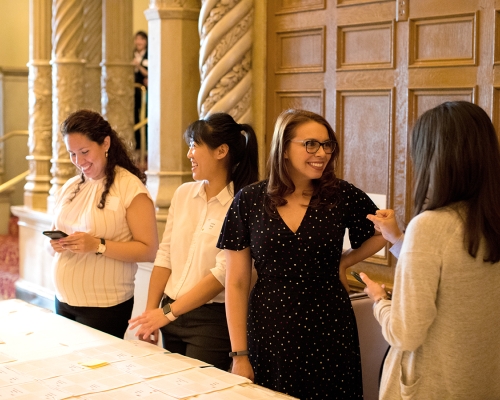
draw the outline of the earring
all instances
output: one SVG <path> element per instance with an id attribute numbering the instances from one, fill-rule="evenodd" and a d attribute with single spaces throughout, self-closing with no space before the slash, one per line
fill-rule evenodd
<path id="1" fill-rule="evenodd" d="M 105 156 L 107 159 L 108 155 L 108 151 L 105 151 Z"/>

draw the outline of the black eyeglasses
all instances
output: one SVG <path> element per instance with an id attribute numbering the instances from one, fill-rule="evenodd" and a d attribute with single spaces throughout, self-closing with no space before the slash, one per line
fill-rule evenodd
<path id="1" fill-rule="evenodd" d="M 332 140 L 329 140 L 322 142 L 312 139 L 306 140 L 291 140 L 291 142 L 297 143 L 301 143 L 305 148 L 307 153 L 314 154 L 322 147 L 326 154 L 332 154 L 335 150 L 336 146 L 336 142 Z"/>

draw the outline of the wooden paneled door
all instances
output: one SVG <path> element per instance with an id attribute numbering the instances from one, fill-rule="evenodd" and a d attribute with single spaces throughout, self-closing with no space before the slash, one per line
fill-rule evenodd
<path id="1" fill-rule="evenodd" d="M 402 225 L 410 219 L 412 203 L 411 188 L 411 168 L 408 145 L 412 125 L 421 113 L 447 100 L 465 100 L 474 102 L 487 110 L 498 130 L 500 122 L 500 0 L 268 0 L 267 137 L 270 144 L 275 118 L 282 110 L 290 107 L 307 109 L 324 115 L 334 127 L 341 146 L 341 157 L 337 175 L 370 194 L 380 207 L 394 208 Z M 386 249 L 356 268 L 364 271 L 381 281 L 392 282 L 395 260 Z"/>

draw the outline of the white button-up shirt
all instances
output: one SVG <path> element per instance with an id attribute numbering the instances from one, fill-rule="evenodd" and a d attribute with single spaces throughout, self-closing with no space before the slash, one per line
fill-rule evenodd
<path id="1" fill-rule="evenodd" d="M 233 199 L 233 187 L 232 182 L 216 196 L 207 201 L 204 182 L 192 182 L 181 185 L 175 192 L 170 206 L 163 238 L 158 250 L 154 265 L 158 267 L 170 268 L 172 272 L 165 288 L 165 294 L 175 300 L 190 290 L 203 278 L 210 272 L 223 285 L 225 285 L 226 264 L 224 254 L 216 245 L 227 211 Z M 222 291 L 211 302 L 224 302 L 226 292 Z"/>

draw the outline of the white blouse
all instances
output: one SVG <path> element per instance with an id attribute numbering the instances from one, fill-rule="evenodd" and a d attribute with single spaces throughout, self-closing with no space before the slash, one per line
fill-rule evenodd
<path id="1" fill-rule="evenodd" d="M 216 196 L 207 201 L 203 182 L 191 182 L 181 185 L 175 192 L 170 206 L 164 233 L 154 264 L 155 266 L 168 268 L 172 270 L 170 277 L 166 285 L 165 294 L 175 300 L 190 290 L 203 278 L 210 273 L 223 285 L 225 285 L 225 257 L 223 251 L 215 247 L 228 209 L 233 199 L 233 187 L 232 182 Z M 225 294 L 223 290 L 211 302 L 224 303 Z"/>
<path id="2" fill-rule="evenodd" d="M 76 232 L 85 232 L 97 238 L 103 238 L 110 241 L 125 242 L 130 241 L 133 237 L 126 220 L 126 211 L 137 194 L 145 193 L 151 198 L 147 189 L 137 177 L 121 167 L 117 167 L 115 180 L 107 196 L 104 209 L 97 208 L 104 188 L 104 178 L 97 180 L 86 179 L 75 197 L 70 201 L 81 179 L 79 175 L 67 181 L 56 197 L 55 214 L 55 229 L 61 230 L 69 234 Z M 59 300 L 73 306 L 104 307 L 114 306 L 130 299 L 134 293 L 134 281 L 137 268 L 137 264 L 117 260 L 91 252 L 80 254 L 65 251 L 54 256 L 54 276 L 56 295 Z"/>

